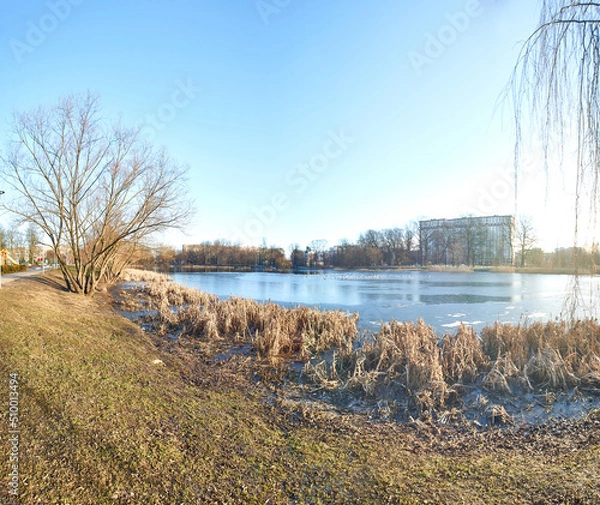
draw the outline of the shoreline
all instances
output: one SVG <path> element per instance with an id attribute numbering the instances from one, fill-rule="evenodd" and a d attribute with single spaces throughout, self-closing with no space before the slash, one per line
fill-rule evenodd
<path id="1" fill-rule="evenodd" d="M 141 329 L 118 314 L 113 291 L 88 297 L 67 293 L 57 274 L 21 279 L 0 290 L 0 302 L 9 308 L 0 320 L 0 366 L 6 374 L 18 372 L 20 417 L 20 503 L 76 503 L 80 505 L 109 505 L 115 503 L 262 503 L 299 504 L 317 503 L 374 505 L 384 503 L 493 503 L 499 505 L 524 505 L 534 503 L 600 503 L 598 476 L 600 469 L 600 410 L 578 419 L 552 420 L 540 425 L 496 424 L 488 429 L 454 421 L 451 407 L 442 419 L 412 418 L 401 424 L 392 420 L 393 402 L 376 404 L 361 412 L 334 404 L 336 390 L 310 383 L 307 375 L 301 388 L 290 388 L 290 373 L 303 374 L 303 364 L 287 372 L 283 363 L 259 361 L 245 342 L 223 333 L 214 340 L 204 333 L 172 340 Z M 9 457 L 0 459 L 0 472 L 10 475 Z M 552 394 L 532 398 L 543 405 L 552 403 Z M 360 384 L 347 394 L 357 399 L 363 390 Z M 168 288 L 174 301 L 179 290 Z M 502 421 L 501 411 L 489 414 Z"/>
<path id="2" fill-rule="evenodd" d="M 319 391 L 318 400 L 335 407 L 363 413 L 377 407 L 378 416 L 399 422 L 425 418 L 437 423 L 464 423 L 484 426 L 545 423 L 554 415 L 568 418 L 581 416 L 600 407 L 600 395 L 596 393 L 596 381 L 600 386 L 600 368 L 591 376 L 585 363 L 571 360 L 577 355 L 594 367 L 596 353 L 588 354 L 587 347 L 595 349 L 596 344 L 582 340 L 581 330 L 590 336 L 600 335 L 600 326 L 588 319 L 569 326 L 564 322 L 531 323 L 527 325 L 493 324 L 476 333 L 472 328 L 463 325 L 439 337 L 433 328 L 423 322 L 398 322 L 394 320 L 382 324 L 378 331 L 359 333 L 357 315 L 298 306 L 292 308 L 240 298 L 221 299 L 178 284 L 167 276 L 131 272 L 129 281 L 142 282 L 129 293 L 122 291 L 124 297 L 135 295 L 140 305 L 125 305 L 134 308 L 143 327 L 176 342 L 202 339 L 208 346 L 216 337 L 225 347 L 220 352 L 227 354 L 241 345 L 243 357 L 290 368 L 290 388 L 302 397 L 307 391 Z M 231 321 L 248 318 L 238 311 L 255 314 L 251 332 Z M 305 336 L 301 314 L 312 314 L 310 328 L 324 328 Z M 558 354 L 555 349 L 566 344 L 571 350 L 569 355 Z M 198 314 L 207 320 L 198 326 Z M 580 397 L 574 393 L 580 390 L 589 392 Z M 509 354 L 499 353 L 498 348 L 506 348 Z M 270 340 L 272 331 L 277 332 L 276 340 Z M 270 314 L 262 321 L 261 311 Z M 326 333 L 329 340 L 319 341 Z M 190 331 L 191 323 L 199 329 Z M 300 369 L 293 363 L 304 363 Z"/>
<path id="3" fill-rule="evenodd" d="M 514 274 L 555 275 L 578 276 L 593 276 L 600 275 L 599 271 L 593 270 L 581 271 L 576 269 L 560 268 L 552 269 L 537 267 L 481 266 L 482 267 L 432 265 L 423 267 L 419 266 L 396 266 L 392 267 L 384 266 L 377 267 L 339 268 L 304 268 L 284 270 L 254 266 L 216 265 L 207 265 L 169 266 L 169 268 L 149 267 L 134 265 L 133 268 L 143 271 L 168 274 L 174 273 L 263 273 L 309 275 L 316 275 L 331 272 L 409 272 L 413 271 L 428 272 L 459 273 L 481 273 Z"/>
<path id="4" fill-rule="evenodd" d="M 360 330 L 376 331 L 382 322 L 388 322 L 393 319 L 417 321 L 420 316 L 434 326 L 440 337 L 449 331 L 453 332 L 461 322 L 479 331 L 487 324 L 498 322 L 516 324 L 520 322 L 549 321 L 566 314 L 570 306 L 565 306 L 565 293 L 579 280 L 581 286 L 598 285 L 598 278 L 551 275 L 545 277 L 487 274 L 461 271 L 459 275 L 435 271 L 426 272 L 413 269 L 401 272 L 342 270 L 326 270 L 299 276 L 291 275 L 276 277 L 260 273 L 247 276 L 240 274 L 209 274 L 204 280 L 200 274 L 181 274 L 173 271 L 167 274 L 183 284 L 206 290 L 224 298 L 233 294 L 262 301 L 269 300 L 287 307 L 302 306 L 360 312 Z M 570 312 L 578 317 L 597 315 L 593 310 Z M 591 299 L 585 298 L 582 290 L 579 307 L 591 305 Z M 263 283 L 265 287 L 258 291 L 255 287 Z M 546 298 L 546 291 L 551 292 L 553 296 Z M 291 287 L 299 290 L 291 293 Z"/>

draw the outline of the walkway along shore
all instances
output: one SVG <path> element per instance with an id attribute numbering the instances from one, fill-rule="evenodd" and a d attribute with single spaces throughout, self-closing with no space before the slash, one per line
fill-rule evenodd
<path id="1" fill-rule="evenodd" d="M 1 282 L 0 286 L 6 283 L 8 283 L 21 278 L 37 275 L 53 270 L 54 270 L 54 266 L 48 266 L 43 269 L 40 267 L 30 267 L 27 271 L 8 274 L 2 274 L 0 281 Z"/>

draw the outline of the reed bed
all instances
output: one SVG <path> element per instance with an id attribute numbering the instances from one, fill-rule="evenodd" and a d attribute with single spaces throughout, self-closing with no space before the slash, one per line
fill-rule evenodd
<path id="1" fill-rule="evenodd" d="M 489 369 L 490 365 L 490 357 L 484 353 L 481 342 L 472 327 L 460 325 L 455 335 L 445 334 L 441 342 L 441 363 L 444 373 L 445 380 L 454 383 L 471 383 L 475 382 L 483 370 Z"/>
<path id="2" fill-rule="evenodd" d="M 420 320 L 416 323 L 392 321 L 382 325 L 378 333 L 365 340 L 364 344 L 340 361 L 346 365 L 345 371 L 341 369 L 336 372 L 337 378 L 346 379 L 344 387 L 356 390 L 358 385 L 368 395 L 378 398 L 392 398 L 407 393 L 412 405 L 422 410 L 441 406 L 444 402 L 447 387 L 440 358 L 438 339 L 433 328 Z"/>
<path id="3" fill-rule="evenodd" d="M 497 323 L 481 330 L 481 345 L 484 352 L 496 366 L 491 370 L 496 376 L 495 380 L 483 379 L 492 385 L 498 379 L 502 382 L 509 383 L 511 379 L 531 390 L 536 388 L 565 389 L 577 386 L 596 388 L 600 385 L 600 326 L 596 320 L 588 319 L 573 322 L 569 324 L 565 321 L 544 323 L 538 322 L 526 326 L 520 325 L 515 326 Z"/>
<path id="4" fill-rule="evenodd" d="M 420 320 L 415 323 L 393 321 L 383 324 L 377 333 L 358 336 L 358 315 L 335 311 L 323 311 L 306 307 L 285 308 L 278 305 L 233 297 L 224 299 L 175 284 L 169 277 L 151 272 L 127 271 L 123 280 L 136 282 L 138 292 L 147 302 L 147 313 L 156 331 L 163 334 L 172 333 L 206 340 L 249 343 L 259 358 L 273 364 L 288 360 L 304 361 L 304 372 L 318 389 L 345 391 L 353 395 L 377 401 L 397 401 L 403 398 L 408 409 L 415 409 L 419 413 L 447 415 L 449 409 L 462 404 L 461 392 L 466 386 L 496 394 L 516 394 L 535 391 L 547 392 L 578 388 L 600 393 L 600 326 L 596 320 L 537 323 L 526 325 L 495 324 L 484 328 L 478 336 L 472 328 L 462 325 L 453 333 L 438 337 L 433 328 Z"/>
<path id="5" fill-rule="evenodd" d="M 176 284 L 167 276 L 150 272 L 128 270 L 122 278 L 127 282 L 136 282 L 138 293 L 145 295 L 147 300 L 146 311 L 158 334 L 174 333 L 180 336 L 189 336 L 211 340 L 230 340 L 249 343 L 259 356 L 273 363 L 283 359 L 306 361 L 310 356 L 334 348 L 349 352 L 358 334 L 357 325 L 358 315 L 345 313 L 341 311 L 323 311 L 306 307 L 285 308 L 273 303 L 260 303 L 256 301 L 234 297 L 224 299 Z"/>

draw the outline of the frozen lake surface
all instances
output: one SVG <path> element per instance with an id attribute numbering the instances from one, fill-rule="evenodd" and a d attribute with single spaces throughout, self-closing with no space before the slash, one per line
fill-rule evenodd
<path id="1" fill-rule="evenodd" d="M 564 275 L 476 272 L 472 273 L 411 271 L 391 272 L 355 272 L 327 271 L 312 275 L 260 273 L 171 273 L 176 282 L 224 297 L 235 296 L 275 302 L 287 306 L 304 305 L 315 306 L 325 309 L 338 309 L 360 313 L 360 328 L 376 330 L 381 321 L 388 321 L 394 318 L 401 321 L 423 319 L 441 333 L 451 331 L 462 322 L 471 325 L 477 330 L 496 321 L 515 323 L 527 321 L 545 321 L 562 315 L 568 295 L 572 292 L 573 277 Z M 599 292 L 600 277 L 582 276 L 579 280 L 582 296 L 578 304 L 579 316 L 598 317 L 593 294 Z"/>

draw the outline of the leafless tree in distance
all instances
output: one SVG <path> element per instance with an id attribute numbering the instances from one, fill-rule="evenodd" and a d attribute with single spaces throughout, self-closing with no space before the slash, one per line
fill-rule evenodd
<path id="1" fill-rule="evenodd" d="M 515 240 L 517 248 L 519 252 L 519 266 L 524 268 L 526 259 L 528 254 L 533 248 L 537 242 L 537 239 L 532 221 L 530 217 L 520 216 L 515 230 Z"/>

